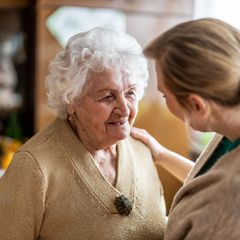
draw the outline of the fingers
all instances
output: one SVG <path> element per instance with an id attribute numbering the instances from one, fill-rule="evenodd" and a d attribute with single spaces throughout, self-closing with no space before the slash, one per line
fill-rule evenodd
<path id="1" fill-rule="evenodd" d="M 150 134 L 144 129 L 133 127 L 132 127 L 131 131 L 131 135 L 134 136 L 138 137 L 139 136 L 143 136 L 141 137 L 146 136 Z"/>
<path id="2" fill-rule="evenodd" d="M 135 128 L 135 127 L 131 129 L 131 136 L 139 140 L 145 141 L 143 140 L 147 139 L 148 134 L 146 130 L 138 128 Z"/>
<path id="3" fill-rule="evenodd" d="M 131 136 L 141 141 L 145 144 L 149 146 L 150 144 L 151 139 L 151 135 L 144 129 L 142 129 L 134 127 L 135 128 L 132 128 L 131 132 Z"/>
<path id="4" fill-rule="evenodd" d="M 156 161 L 159 155 L 159 151 L 160 152 L 164 150 L 164 147 L 151 135 L 144 129 L 140 129 L 140 128 L 133 127 L 131 131 L 131 135 L 135 138 L 141 141 L 148 147 L 152 154 L 154 160 Z"/>

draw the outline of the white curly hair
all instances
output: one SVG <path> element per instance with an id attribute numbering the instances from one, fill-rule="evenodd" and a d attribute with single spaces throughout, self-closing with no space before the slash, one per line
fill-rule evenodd
<path id="1" fill-rule="evenodd" d="M 142 48 L 134 38 L 125 33 L 115 31 L 100 27 L 98 27 L 86 32 L 82 32 L 75 35 L 70 38 L 64 50 L 59 52 L 49 66 L 49 74 L 46 78 L 46 84 L 48 100 L 48 105 L 56 112 L 58 117 L 65 119 L 67 118 L 67 106 L 72 103 L 75 98 L 81 96 L 82 90 L 88 79 L 87 76 L 89 71 L 97 72 L 101 72 L 107 69 L 114 69 L 119 75 L 121 71 L 137 85 L 137 92 L 139 101 L 142 98 L 147 84 L 148 77 L 147 62 L 142 52 Z M 120 78 L 117 76 L 116 81 Z"/>

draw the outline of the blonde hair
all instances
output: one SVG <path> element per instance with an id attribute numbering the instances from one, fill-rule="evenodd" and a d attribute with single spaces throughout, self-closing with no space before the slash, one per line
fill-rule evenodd
<path id="1" fill-rule="evenodd" d="M 145 55 L 155 59 L 157 64 L 160 64 L 164 78 L 164 82 L 169 90 L 176 96 L 180 104 L 187 107 L 186 97 L 191 93 L 195 93 L 207 99 L 210 99 L 222 105 L 229 106 L 234 106 L 240 103 L 240 34 L 238 30 L 232 26 L 220 20 L 211 18 L 204 18 L 179 24 L 164 33 L 153 41 L 144 51 Z"/>
<path id="2" fill-rule="evenodd" d="M 66 118 L 67 114 L 66 107 L 73 102 L 75 98 L 81 95 L 84 86 L 88 80 L 88 72 L 98 72 L 100 73 L 108 69 L 116 70 L 118 75 L 122 72 L 130 78 L 135 80 L 138 88 L 137 95 L 139 100 L 143 95 L 147 85 L 148 75 L 147 62 L 142 52 L 142 49 L 136 39 L 125 33 L 115 31 L 101 27 L 97 27 L 87 32 L 83 32 L 75 35 L 70 38 L 65 49 L 59 52 L 49 66 L 49 74 L 46 78 L 46 83 L 49 107 L 56 111 L 57 115 L 61 118 Z"/>

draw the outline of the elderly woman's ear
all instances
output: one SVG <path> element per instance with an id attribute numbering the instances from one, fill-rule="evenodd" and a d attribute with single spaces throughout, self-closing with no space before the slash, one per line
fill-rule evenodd
<path id="1" fill-rule="evenodd" d="M 75 108 L 73 104 L 71 104 L 67 105 L 67 108 L 66 108 L 68 115 L 73 115 L 75 112 Z"/>

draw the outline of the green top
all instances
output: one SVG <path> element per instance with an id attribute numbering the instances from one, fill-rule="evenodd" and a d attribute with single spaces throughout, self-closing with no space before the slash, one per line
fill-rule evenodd
<path id="1" fill-rule="evenodd" d="M 212 154 L 197 175 L 198 176 L 203 174 L 207 172 L 220 158 L 220 157 L 236 148 L 239 144 L 240 146 L 240 139 L 236 140 L 237 141 L 232 142 L 225 137 L 224 137 Z"/>

